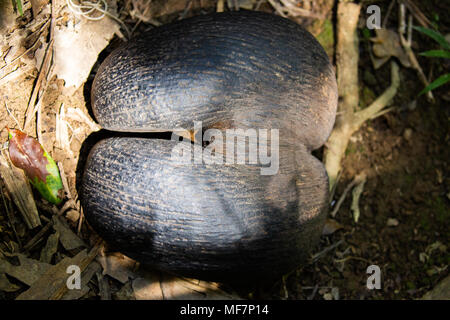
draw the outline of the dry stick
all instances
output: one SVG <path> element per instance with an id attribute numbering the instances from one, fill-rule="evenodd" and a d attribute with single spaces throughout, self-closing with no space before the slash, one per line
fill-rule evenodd
<path id="1" fill-rule="evenodd" d="M 309 300 L 313 300 L 313 299 L 317 292 L 319 288 L 318 284 L 316 284 L 313 288 L 313 290 L 310 296 L 309 295 L 307 299 Z"/>
<path id="2" fill-rule="evenodd" d="M 359 101 L 358 72 L 358 61 L 359 55 L 358 40 L 356 31 L 360 10 L 360 5 L 349 3 L 340 2 L 338 5 L 338 35 L 336 52 L 338 89 L 341 102 L 338 107 L 341 115 L 337 117 L 335 126 L 326 145 L 324 156 L 325 165 L 330 181 L 330 190 L 334 189 L 341 167 L 341 161 L 344 156 L 351 136 L 355 132 L 361 127 L 363 123 L 372 118 L 382 110 L 391 100 L 395 95 L 399 86 L 399 70 L 398 66 L 395 62 L 391 61 L 391 86 L 368 107 L 357 112 L 353 111 L 358 109 Z"/>
<path id="3" fill-rule="evenodd" d="M 17 120 L 9 109 L 7 105 L 6 101 L 4 101 L 5 105 L 5 107 L 9 116 L 14 120 L 18 128 L 22 131 L 23 131 L 22 128 L 19 123 L 18 120 Z"/>
<path id="4" fill-rule="evenodd" d="M 429 82 L 424 73 L 423 70 L 417 60 L 414 53 L 411 48 L 412 38 L 412 16 L 409 17 L 408 28 L 408 32 L 407 39 L 404 38 L 404 33 L 405 19 L 404 10 L 400 9 L 400 16 L 399 18 L 401 26 L 399 28 L 399 34 L 402 46 L 407 54 L 410 61 L 414 69 L 417 71 L 419 78 L 425 86 L 425 87 L 429 85 Z M 427 92 L 427 97 L 430 102 L 434 101 L 434 97 L 431 90 Z M 402 3 L 399 8 L 404 8 Z"/>
<path id="5" fill-rule="evenodd" d="M 187 4 L 186 4 L 185 8 L 179 18 L 181 20 L 185 18 L 191 9 L 193 2 L 193 0 L 188 0 Z"/>
<path id="6" fill-rule="evenodd" d="M 358 183 L 357 181 L 357 177 L 355 177 L 352 181 L 352 182 L 348 184 L 338 201 L 335 207 L 331 213 L 330 212 L 331 217 L 335 217 L 342 204 L 345 199 L 348 192 Z"/>
<path id="7" fill-rule="evenodd" d="M 58 164 L 57 164 L 59 169 L 62 182 L 64 188 L 67 194 L 68 199 L 71 200 L 72 198 L 72 197 L 68 184 L 64 169 L 62 162 L 58 162 Z"/>
<path id="8" fill-rule="evenodd" d="M 81 234 L 81 230 L 84 214 L 82 207 L 80 207 L 79 213 L 80 211 L 79 221 L 77 229 L 77 235 L 79 236 Z"/>
<path id="9" fill-rule="evenodd" d="M 284 11 L 283 9 L 284 9 L 281 5 L 276 2 L 274 1 L 276 0 L 268 0 L 268 1 L 271 5 L 276 11 L 279 14 L 283 17 L 287 18 L 287 16 Z"/>
<path id="10" fill-rule="evenodd" d="M 310 263 L 314 263 L 324 255 L 335 248 L 336 248 L 345 241 L 342 239 L 327 247 L 321 251 L 313 255 L 310 260 Z"/>
<path id="11" fill-rule="evenodd" d="M 48 70 L 48 64 L 50 63 L 50 59 L 52 55 L 53 40 L 51 40 L 47 47 L 38 77 L 35 85 L 33 89 L 31 97 L 28 104 L 25 118 L 25 122 L 23 128 L 26 132 L 28 126 L 32 119 L 36 111 L 35 105 L 42 83 L 46 77 L 46 70 Z"/>
<path id="12" fill-rule="evenodd" d="M 49 64 L 44 71 L 45 76 L 44 81 L 45 85 L 41 95 L 39 96 L 37 106 L 36 104 L 37 113 L 36 118 L 36 133 L 39 142 L 42 146 L 43 144 L 41 133 L 41 112 L 42 96 L 46 92 L 49 82 L 48 76 L 52 73 L 53 66 L 51 63 L 51 59 L 53 56 L 53 43 L 54 35 L 55 21 L 56 15 L 55 10 L 56 2 L 52 0 L 51 5 L 51 10 L 50 29 L 49 31 L 50 35 L 49 39 L 50 39 L 48 50 L 45 55 L 44 60 L 46 59 L 47 53 L 49 51 L 51 52 L 50 57 Z M 46 65 L 41 66 L 44 68 Z M 36 111 L 33 111 L 35 115 Z"/>
<path id="13" fill-rule="evenodd" d="M 413 15 L 416 19 L 423 27 L 428 28 L 429 28 L 431 24 L 429 20 L 427 18 L 422 12 L 412 1 L 408 0 L 402 0 L 401 2 L 404 4 Z"/>
<path id="14" fill-rule="evenodd" d="M 263 1 L 266 1 L 264 0 L 258 0 L 258 1 L 255 6 L 253 10 L 258 11 Z"/>

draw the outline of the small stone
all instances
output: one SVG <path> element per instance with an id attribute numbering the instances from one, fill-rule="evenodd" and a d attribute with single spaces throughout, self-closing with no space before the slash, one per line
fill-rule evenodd
<path id="1" fill-rule="evenodd" d="M 412 129 L 408 128 L 406 129 L 405 130 L 403 134 L 404 139 L 408 141 L 410 141 L 411 137 L 412 137 L 412 133 L 413 133 Z"/>
<path id="2" fill-rule="evenodd" d="M 389 218 L 387 221 L 387 226 L 391 227 L 395 227 L 399 225 L 399 221 L 397 219 L 393 218 Z"/>

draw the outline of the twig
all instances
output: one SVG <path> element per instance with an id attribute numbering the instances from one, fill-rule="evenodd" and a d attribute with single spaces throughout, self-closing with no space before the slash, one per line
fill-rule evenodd
<path id="1" fill-rule="evenodd" d="M 417 71 L 419 78 L 425 86 L 425 87 L 429 85 L 429 82 L 424 73 L 411 47 L 412 39 L 412 19 L 410 15 L 408 24 L 408 28 L 407 41 L 404 36 L 405 30 L 405 24 L 404 5 L 402 2 L 400 5 L 399 28 L 399 34 L 402 45 L 414 69 Z M 427 92 L 427 97 L 430 101 L 434 101 L 434 97 L 431 90 Z"/>
<path id="2" fill-rule="evenodd" d="M 186 4 L 185 8 L 179 18 L 180 20 L 185 18 L 191 9 L 193 1 L 194 0 L 188 0 L 187 4 Z"/>
<path id="3" fill-rule="evenodd" d="M 81 207 L 79 211 L 80 211 L 80 214 L 78 224 L 77 231 L 77 235 L 80 235 L 81 233 L 81 229 L 83 221 L 84 213 L 82 207 Z"/>
<path id="4" fill-rule="evenodd" d="M 41 87 L 42 82 L 43 82 L 47 75 L 48 71 L 49 64 L 53 55 L 52 51 L 53 45 L 53 40 L 51 40 L 48 45 L 45 53 L 44 57 L 36 83 L 33 89 L 31 97 L 28 104 L 23 128 L 26 130 L 34 115 L 37 110 L 35 107 L 37 97 Z"/>
<path id="5" fill-rule="evenodd" d="M 72 198 L 72 197 L 68 184 L 64 169 L 62 162 L 58 162 L 58 166 L 61 178 L 63 185 L 64 188 L 67 195 L 67 197 L 70 201 Z"/>
<path id="6" fill-rule="evenodd" d="M 265 0 L 258 0 L 258 1 L 255 6 L 253 10 L 257 11 L 257 9 L 258 11 L 261 5 Z"/>
<path id="7" fill-rule="evenodd" d="M 393 60 L 391 63 L 391 83 L 390 87 L 385 90 L 382 95 L 377 98 L 373 103 L 366 108 L 359 111 L 354 114 L 355 118 L 354 129 L 355 132 L 363 123 L 369 119 L 372 119 L 374 115 L 378 113 L 392 100 L 396 93 L 400 84 L 399 67 Z"/>
<path id="8" fill-rule="evenodd" d="M 345 241 L 342 239 L 327 247 L 321 251 L 313 255 L 310 260 L 311 260 L 311 263 L 313 263 L 317 261 L 319 259 L 324 255 L 330 251 L 336 248 Z"/>
<path id="9" fill-rule="evenodd" d="M 421 10 L 415 5 L 413 1 L 407 0 L 401 0 L 401 1 L 408 9 L 416 19 L 423 27 L 428 28 L 429 28 L 431 24 L 427 17 L 423 14 Z"/>
<path id="10" fill-rule="evenodd" d="M 84 123 L 89 126 L 92 131 L 98 131 L 101 129 L 100 125 L 99 125 L 93 121 L 87 116 L 78 108 L 69 107 L 67 110 L 66 116 L 71 119 L 74 120 Z"/>
<path id="11" fill-rule="evenodd" d="M 8 102 L 4 101 L 6 110 L 9 115 L 15 122 L 18 128 L 22 131 L 23 131 L 23 130 L 17 119 L 16 119 L 12 113 L 9 109 L 7 105 L 7 103 Z"/>
<path id="12" fill-rule="evenodd" d="M 315 296 L 319 288 L 318 284 L 316 284 L 313 288 L 313 290 L 310 296 L 309 295 L 307 299 L 309 300 L 313 300 L 313 299 Z"/>
<path id="13" fill-rule="evenodd" d="M 335 207 L 331 213 L 330 212 L 331 217 L 335 217 L 342 204 L 346 197 L 348 192 L 357 184 L 359 179 L 357 178 L 360 176 L 356 176 L 352 181 L 353 182 L 349 183 L 340 197 Z"/>
<path id="14" fill-rule="evenodd" d="M 36 122 L 36 132 L 39 143 L 43 146 L 43 143 L 41 131 L 41 100 L 39 100 L 37 104 Z"/>
<path id="15" fill-rule="evenodd" d="M 371 264 L 372 263 L 368 260 L 360 257 L 352 256 L 347 256 L 347 257 L 340 259 L 333 260 L 338 263 L 342 263 L 347 261 L 350 260 L 357 260 L 365 262 L 369 264 Z"/>
<path id="16" fill-rule="evenodd" d="M 287 16 L 284 11 L 282 6 L 278 3 L 274 1 L 276 0 L 268 0 L 269 2 L 276 11 L 277 13 L 283 17 L 287 18 Z"/>
<path id="17" fill-rule="evenodd" d="M 43 236 L 51 227 L 52 226 L 52 222 L 50 221 L 26 244 L 24 246 L 22 249 L 22 253 L 23 252 L 30 250 L 33 246 L 37 244 L 37 243 Z"/>
<path id="18" fill-rule="evenodd" d="M 74 200 L 70 199 L 67 201 L 66 201 L 64 205 L 59 209 L 57 214 L 60 216 L 66 211 L 70 208 L 77 210 L 76 204 Z"/>

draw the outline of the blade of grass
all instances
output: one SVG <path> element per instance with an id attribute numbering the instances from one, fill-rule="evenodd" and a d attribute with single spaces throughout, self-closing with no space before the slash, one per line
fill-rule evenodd
<path id="1" fill-rule="evenodd" d="M 419 55 L 428 57 L 432 57 L 445 58 L 450 59 L 450 51 L 440 50 L 431 50 L 420 53 Z"/>
<path id="2" fill-rule="evenodd" d="M 439 33 L 433 30 L 427 28 L 416 26 L 413 27 L 413 28 L 418 31 L 430 37 L 441 45 L 444 49 L 449 50 L 450 50 L 450 45 L 443 36 Z"/>
<path id="3" fill-rule="evenodd" d="M 419 93 L 419 96 L 437 88 L 445 84 L 450 81 L 450 73 L 442 75 L 441 76 L 431 83 Z"/>

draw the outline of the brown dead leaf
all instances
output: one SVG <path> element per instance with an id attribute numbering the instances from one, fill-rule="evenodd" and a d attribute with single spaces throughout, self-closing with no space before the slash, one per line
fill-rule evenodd
<path id="1" fill-rule="evenodd" d="M 51 268 L 50 264 L 40 262 L 40 261 L 28 258 L 22 254 L 7 254 L 6 256 L 13 259 L 16 258 L 20 261 L 18 265 L 14 265 L 7 261 L 6 258 L 0 258 L 0 273 L 5 273 L 14 278 L 30 286 L 38 280 L 45 272 Z"/>
<path id="2" fill-rule="evenodd" d="M 41 223 L 35 202 L 33 196 L 31 188 L 23 171 L 11 164 L 7 152 L 1 150 L 0 157 L 0 174 L 4 182 L 9 193 L 13 199 L 24 219 L 29 229 L 35 228 L 41 225 Z"/>
<path id="3" fill-rule="evenodd" d="M 52 217 L 53 223 L 53 228 L 59 233 L 60 237 L 60 241 L 63 247 L 67 250 L 72 250 L 83 246 L 86 247 L 86 245 L 69 227 L 64 219 L 56 215 Z"/>
<path id="4" fill-rule="evenodd" d="M 0 273 L 0 291 L 10 292 L 14 292 L 20 289 L 20 287 L 14 284 L 10 283 L 5 274 L 4 273 Z"/>
<path id="5" fill-rule="evenodd" d="M 59 233 L 55 232 L 48 237 L 46 244 L 42 250 L 40 256 L 40 260 L 41 262 L 50 263 L 53 256 L 57 251 L 58 244 L 59 238 Z"/>
<path id="6" fill-rule="evenodd" d="M 333 219 L 326 219 L 326 220 L 322 233 L 322 235 L 328 235 L 332 234 L 338 230 L 343 228 L 343 227 L 340 223 Z"/>
<path id="7" fill-rule="evenodd" d="M 56 265 L 52 266 L 36 281 L 33 284 L 28 290 L 20 294 L 15 300 L 57 300 L 62 298 L 68 290 L 67 281 L 70 274 L 67 273 L 67 268 L 71 265 L 75 265 L 79 267 L 82 273 L 98 254 L 99 246 L 95 246 L 88 254 L 86 249 L 82 251 L 72 258 L 68 257 L 65 258 Z"/>
<path id="8" fill-rule="evenodd" d="M 118 23 L 113 19 L 107 16 L 99 20 L 91 21 L 80 16 L 76 16 L 66 7 L 60 11 L 60 15 L 65 15 L 69 17 L 67 23 L 56 24 L 54 30 L 54 62 L 51 77 L 56 74 L 59 79 L 65 80 L 65 90 L 68 95 L 73 94 L 87 79 L 93 66 L 96 62 L 98 58 L 98 54 L 109 44 L 115 33 L 121 34 Z M 116 0 L 107 0 L 108 8 L 108 13 L 115 15 Z M 44 55 L 43 48 L 37 50 L 36 57 L 38 66 Z M 60 3 L 64 5 L 66 1 Z M 59 8 L 55 9 L 58 13 Z"/>
<path id="9" fill-rule="evenodd" d="M 46 168 L 49 163 L 48 159 L 44 155 L 45 151 L 44 150 L 37 140 L 29 136 L 21 131 L 16 129 L 11 130 L 7 129 L 10 135 L 9 146 L 9 153 L 11 161 L 15 166 L 24 170 L 27 176 L 31 181 L 35 181 L 37 179 L 44 183 L 46 182 L 46 177 L 50 174 Z"/>
<path id="10" fill-rule="evenodd" d="M 32 8 L 33 13 L 33 17 L 37 17 L 42 8 L 47 4 L 49 0 L 30 0 Z"/>
<path id="11" fill-rule="evenodd" d="M 370 40 L 374 43 L 372 48 L 374 56 L 374 68 L 377 69 L 380 67 L 392 57 L 392 56 L 398 58 L 402 65 L 406 67 L 412 67 L 409 59 L 401 44 L 399 35 L 394 31 L 386 29 L 376 29 L 376 36 Z"/>
<path id="12" fill-rule="evenodd" d="M 97 259 L 103 267 L 103 274 L 108 275 L 122 283 L 126 283 L 129 278 L 136 278 L 135 271 L 137 266 L 137 262 L 120 253 L 114 253 L 107 255 L 103 256 L 99 256 Z"/>
<path id="13" fill-rule="evenodd" d="M 207 282 L 193 279 L 189 279 L 177 277 L 166 274 L 159 274 L 148 270 L 142 277 L 135 279 L 132 283 L 133 290 L 136 300 L 214 300 L 218 299 L 223 300 L 240 299 L 239 295 L 232 293 L 230 294 L 220 289 L 218 284 L 211 282 Z"/>

